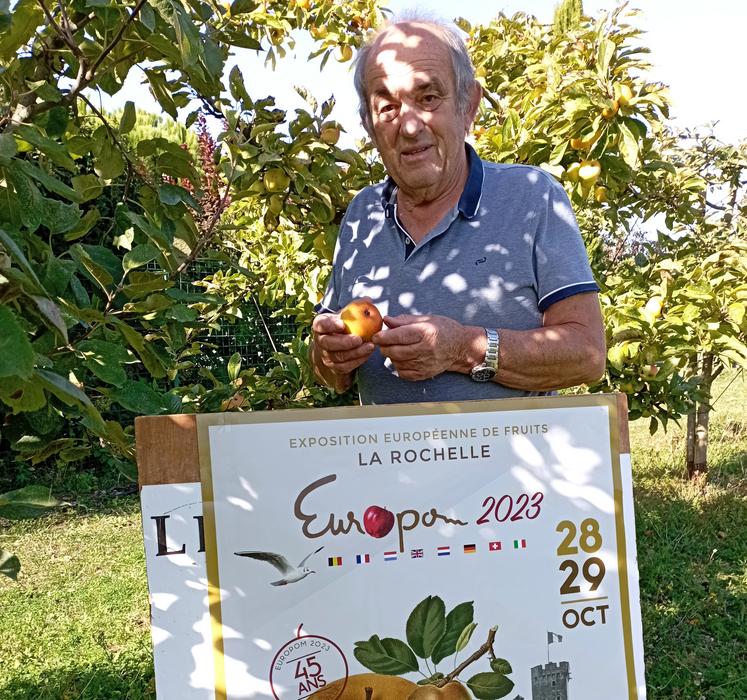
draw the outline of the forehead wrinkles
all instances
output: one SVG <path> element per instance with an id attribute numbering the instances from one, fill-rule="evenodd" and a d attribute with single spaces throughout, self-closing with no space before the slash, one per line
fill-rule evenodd
<path id="1" fill-rule="evenodd" d="M 453 83 L 452 69 L 445 45 L 432 34 L 421 36 L 403 33 L 398 31 L 386 36 L 368 58 L 366 69 L 366 82 L 371 92 L 378 92 L 382 87 L 392 94 L 400 90 L 410 90 L 426 82 L 439 84 L 442 89 L 449 89 Z"/>

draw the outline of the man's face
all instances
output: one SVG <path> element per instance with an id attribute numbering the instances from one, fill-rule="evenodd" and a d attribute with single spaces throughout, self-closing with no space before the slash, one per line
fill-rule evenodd
<path id="1" fill-rule="evenodd" d="M 405 194 L 416 199 L 432 200 L 449 189 L 465 170 L 464 140 L 472 115 L 460 115 L 457 109 L 453 72 L 447 47 L 433 29 L 423 25 L 408 24 L 393 27 L 382 36 L 367 61 L 365 75 L 374 140 L 389 174 Z"/>

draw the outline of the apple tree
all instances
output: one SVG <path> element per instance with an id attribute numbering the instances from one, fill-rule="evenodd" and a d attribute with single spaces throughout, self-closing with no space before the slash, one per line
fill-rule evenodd
<path id="1" fill-rule="evenodd" d="M 630 418 L 649 417 L 652 431 L 669 420 L 688 414 L 693 437 L 688 444 L 700 444 L 700 456 L 688 457 L 691 471 L 704 468 L 709 392 L 715 374 L 731 364 L 746 364 L 744 308 L 747 273 L 744 262 L 745 148 L 726 145 L 701 134 L 678 134 L 668 125 L 669 103 L 666 86 L 649 78 L 648 50 L 640 43 L 641 31 L 629 22 L 636 14 L 620 8 L 596 20 L 579 15 L 550 27 L 525 14 L 501 15 L 484 28 L 460 23 L 469 34 L 469 45 L 486 98 L 474 132 L 478 151 L 490 160 L 536 164 L 559 179 L 570 194 L 602 293 L 608 341 L 608 369 L 602 381 L 589 388 L 593 391 L 622 390 L 629 396 Z"/>
<path id="2" fill-rule="evenodd" d="M 228 369 L 229 381 L 217 380 L 207 388 L 178 381 L 202 347 L 196 340 L 232 311 L 231 287 L 182 290 L 176 282 L 205 252 L 222 253 L 229 276 L 258 279 L 253 247 L 261 237 L 241 239 L 236 232 L 256 214 L 266 230 L 298 241 L 302 252 L 328 248 L 334 223 L 351 192 L 370 172 L 361 154 L 336 147 L 336 125 L 328 123 L 329 104 L 287 118 L 270 97 L 251 96 L 239 66 L 224 75 L 229 56 L 244 49 L 265 55 L 269 64 L 282 58 L 297 29 L 317 35 L 317 61 L 347 60 L 366 29 L 380 20 L 373 1 L 236 0 L 230 3 L 195 0 L 135 0 L 123 3 L 20 0 L 12 7 L 0 1 L 0 406 L 2 453 L 33 464 L 79 462 L 94 452 L 115 462 L 133 476 L 133 425 L 117 416 L 219 409 L 240 385 L 256 388 L 250 408 L 324 400 L 312 391 L 296 396 L 303 383 L 298 364 L 291 358 L 271 376 L 258 376 L 235 359 Z M 214 155 L 215 177 L 208 178 L 195 149 L 182 148 L 181 129 L 144 131 L 132 101 L 115 117 L 100 110 L 101 96 L 116 94 L 130 74 L 137 74 L 171 120 L 189 129 L 204 113 L 224 124 Z"/>

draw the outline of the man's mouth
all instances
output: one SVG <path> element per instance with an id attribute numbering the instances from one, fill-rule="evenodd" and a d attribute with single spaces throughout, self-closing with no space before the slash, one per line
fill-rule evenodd
<path id="1" fill-rule="evenodd" d="M 416 156 L 426 151 L 432 147 L 430 145 L 426 145 L 421 147 L 408 149 L 401 151 L 401 154 L 406 157 Z"/>

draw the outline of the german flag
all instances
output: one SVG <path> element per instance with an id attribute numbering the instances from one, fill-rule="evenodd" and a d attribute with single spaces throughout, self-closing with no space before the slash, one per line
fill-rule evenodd
<path id="1" fill-rule="evenodd" d="M 463 548 L 463 550 L 465 554 L 469 554 L 476 553 L 477 549 L 475 544 L 465 544 Z"/>

